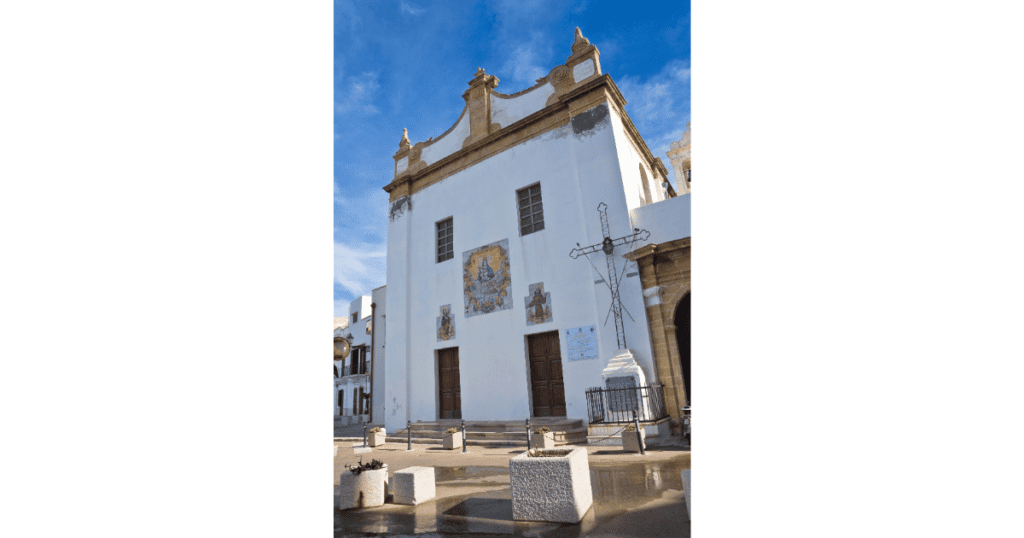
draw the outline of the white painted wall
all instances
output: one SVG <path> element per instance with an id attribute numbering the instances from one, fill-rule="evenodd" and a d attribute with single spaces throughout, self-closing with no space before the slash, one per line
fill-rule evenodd
<path id="1" fill-rule="evenodd" d="M 646 244 L 653 244 L 671 241 L 691 236 L 691 192 L 676 197 L 635 209 L 631 211 L 634 226 L 652 232 Z"/>
<path id="2" fill-rule="evenodd" d="M 505 127 L 544 108 L 549 97 L 555 93 L 554 87 L 549 83 L 545 83 L 537 88 L 513 98 L 503 98 L 494 93 L 490 93 L 491 115 L 491 121 Z"/>
<path id="3" fill-rule="evenodd" d="M 372 300 L 376 305 L 375 316 L 372 320 L 372 329 L 375 333 L 373 340 L 372 360 L 373 384 L 372 388 L 373 400 L 373 424 L 383 424 L 383 419 L 385 412 L 385 393 L 384 389 L 386 376 L 385 360 L 386 328 L 386 285 L 372 291 Z"/>
<path id="4" fill-rule="evenodd" d="M 470 114 L 465 109 L 460 118 L 455 126 L 451 131 L 434 141 L 429 145 L 423 148 L 421 155 L 421 160 L 429 165 L 461 149 L 466 138 L 470 133 Z"/>
<path id="5" fill-rule="evenodd" d="M 570 124 L 502 152 L 411 196 L 411 208 L 388 224 L 388 300 L 385 423 L 389 431 L 405 427 L 407 420 L 434 421 L 438 416 L 436 350 L 454 346 L 459 347 L 462 413 L 466 420 L 509 420 L 526 418 L 532 409 L 525 335 L 594 324 L 598 327 L 599 360 L 566 362 L 566 340 L 560 335 L 568 417 L 587 419 L 585 389 L 602 384 L 601 371 L 618 349 L 613 321 L 604 322 L 612 296 L 585 258 L 572 259 L 568 255 L 578 242 L 585 247 L 603 239 L 597 205 L 606 202 L 613 238 L 631 233 L 629 210 L 640 205 L 627 199 L 630 188 L 622 172 L 620 140 L 621 124 L 612 112 L 602 125 L 578 135 Z M 465 318 L 463 304 L 462 253 L 504 239 L 509 240 L 512 309 Z M 622 273 L 624 246 L 612 253 L 620 270 L 623 303 L 635 321 L 625 320 L 627 344 L 652 383 L 656 381 L 639 278 Z M 545 230 L 520 237 L 516 190 L 540 182 L 544 206 Z M 528 286 L 539 281 L 551 295 L 552 322 L 527 327 L 525 306 Z M 436 264 L 436 222 L 452 216 L 455 259 Z M 441 305 L 452 304 L 457 337 L 446 342 L 437 342 L 436 323 Z M 601 274 L 607 270 L 604 253 L 590 255 Z"/>

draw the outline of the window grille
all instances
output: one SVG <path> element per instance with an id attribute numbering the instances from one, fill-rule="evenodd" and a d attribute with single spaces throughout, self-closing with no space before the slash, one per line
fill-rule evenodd
<path id="1" fill-rule="evenodd" d="M 437 223 L 437 263 L 439 263 L 453 258 L 453 218 L 448 218 Z"/>
<path id="2" fill-rule="evenodd" d="M 544 228 L 544 221 L 540 185 L 538 184 L 517 191 L 521 233 L 521 235 L 525 235 L 545 229 Z"/>

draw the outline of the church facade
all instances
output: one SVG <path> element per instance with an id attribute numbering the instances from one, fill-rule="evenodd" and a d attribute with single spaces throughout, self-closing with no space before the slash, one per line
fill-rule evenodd
<path id="1" fill-rule="evenodd" d="M 520 420 L 529 417 L 588 418 L 586 389 L 604 386 L 611 363 L 628 365 L 648 384 L 660 383 L 638 264 L 625 256 L 644 245 L 649 232 L 637 229 L 638 209 L 676 197 L 663 162 L 653 155 L 623 109 L 626 102 L 609 75 L 602 73 L 597 49 L 577 30 L 570 57 L 531 87 L 511 95 L 497 92 L 498 79 L 479 69 L 463 95 L 466 105 L 456 123 L 444 133 L 413 145 L 404 132 L 395 155 L 394 179 L 384 189 L 391 197 L 387 245 L 388 304 L 383 421 L 389 432 L 404 428 L 407 421 L 465 420 Z"/>

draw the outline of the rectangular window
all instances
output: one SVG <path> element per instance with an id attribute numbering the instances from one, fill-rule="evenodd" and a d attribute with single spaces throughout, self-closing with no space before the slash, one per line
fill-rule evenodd
<path id="1" fill-rule="evenodd" d="M 354 313 L 352 313 L 351 318 L 351 324 L 355 325 L 354 324 L 358 321 L 358 312 Z"/>
<path id="2" fill-rule="evenodd" d="M 521 233 L 521 235 L 526 235 L 544 229 L 544 221 L 540 185 L 538 184 L 517 191 Z"/>
<path id="3" fill-rule="evenodd" d="M 452 240 L 453 234 L 453 220 L 451 217 L 437 223 L 437 263 L 439 263 L 453 258 L 453 244 Z"/>

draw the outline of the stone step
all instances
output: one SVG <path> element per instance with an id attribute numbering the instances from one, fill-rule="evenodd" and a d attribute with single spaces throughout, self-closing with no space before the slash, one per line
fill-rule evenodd
<path id="1" fill-rule="evenodd" d="M 467 431 L 482 432 L 526 432 L 526 426 L 525 421 L 465 421 Z M 566 431 L 587 427 L 582 419 L 551 418 L 538 418 L 531 419 L 530 426 L 532 430 L 545 425 L 553 431 Z M 461 428 L 461 420 L 453 419 L 433 422 L 420 422 L 411 424 L 413 431 L 421 430 L 430 431 L 444 431 L 452 427 Z"/>
<path id="2" fill-rule="evenodd" d="M 470 431 L 467 424 L 466 439 L 471 444 L 486 443 L 518 444 L 527 445 L 526 431 L 512 432 L 490 432 Z M 555 440 L 556 444 L 571 444 L 587 442 L 587 429 L 583 427 L 566 430 L 555 431 Z M 440 444 L 444 436 L 444 430 L 418 430 L 414 428 L 411 433 L 412 442 L 419 442 L 430 440 Z M 407 431 L 403 429 L 394 433 L 394 438 L 401 442 L 407 439 Z M 392 440 L 389 435 L 388 440 Z"/>

